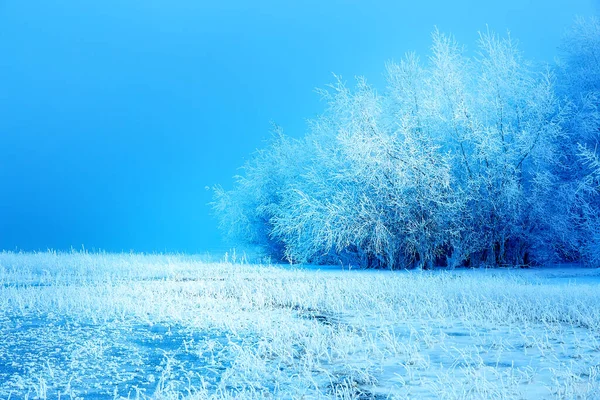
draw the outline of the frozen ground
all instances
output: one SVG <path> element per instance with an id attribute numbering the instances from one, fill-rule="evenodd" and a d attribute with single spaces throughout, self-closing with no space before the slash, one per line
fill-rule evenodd
<path id="1" fill-rule="evenodd" d="M 0 253 L 0 399 L 43 398 L 87 399 L 142 398 L 307 398 L 377 399 L 394 398 L 489 399 L 600 398 L 600 269 L 552 268 L 525 270 L 461 270 L 452 272 L 382 271 L 344 271 L 331 267 L 322 270 L 223 263 L 205 263 L 194 257 L 95 254 L 26 254 Z"/>

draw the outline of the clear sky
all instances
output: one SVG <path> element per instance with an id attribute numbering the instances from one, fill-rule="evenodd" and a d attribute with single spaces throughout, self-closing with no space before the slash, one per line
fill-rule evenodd
<path id="1" fill-rule="evenodd" d="M 171 251 L 202 252 L 224 248 L 207 204 L 212 196 L 204 187 L 220 184 L 227 188 L 245 159 L 269 137 L 269 121 L 276 121 L 291 136 L 302 136 L 308 119 L 319 113 L 323 107 L 313 89 L 330 83 L 332 71 L 350 81 L 354 75 L 363 75 L 377 87 L 383 88 L 384 63 L 413 50 L 425 57 L 433 27 L 454 35 L 469 48 L 486 25 L 503 34 L 508 28 L 527 57 L 544 64 L 553 60 L 560 37 L 575 15 L 589 15 L 598 10 L 598 0 L 413 1 L 271 0 L 238 1 L 224 0 L 109 0 L 95 1 L 67 0 L 40 1 L 0 0 L 0 249 L 41 250 L 79 248 L 155 252 Z"/>

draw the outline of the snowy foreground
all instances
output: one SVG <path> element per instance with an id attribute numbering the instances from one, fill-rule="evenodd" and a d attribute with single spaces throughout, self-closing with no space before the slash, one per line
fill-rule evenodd
<path id="1" fill-rule="evenodd" d="M 600 398 L 600 269 L 552 268 L 525 270 L 464 270 L 451 272 L 387 271 L 347 271 L 331 268 L 322 270 L 223 263 L 202 263 L 197 257 L 175 256 L 64 254 L 47 253 L 31 254 L 0 253 L 0 398 L 87 398 L 99 399 L 128 398 L 306 398 L 376 399 L 395 398 L 485 399 Z"/>

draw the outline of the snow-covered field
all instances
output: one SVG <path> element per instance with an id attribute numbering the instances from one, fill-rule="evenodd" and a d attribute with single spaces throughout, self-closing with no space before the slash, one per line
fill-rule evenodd
<path id="1" fill-rule="evenodd" d="M 519 270 L 397 271 L 345 271 L 332 267 L 321 270 L 233 263 L 207 263 L 190 256 L 119 255 L 78 253 L 58 254 L 49 252 L 32 254 L 0 253 L 0 398 L 86 398 L 98 399 L 129 398 L 307 398 L 376 399 L 394 398 L 487 399 L 600 398 L 600 269 L 554 268 Z"/>

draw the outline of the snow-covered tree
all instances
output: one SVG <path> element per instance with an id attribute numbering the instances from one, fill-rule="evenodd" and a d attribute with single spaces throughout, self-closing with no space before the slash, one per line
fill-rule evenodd
<path id="1" fill-rule="evenodd" d="M 600 165 L 591 145 L 598 135 L 597 80 L 598 64 L 594 64 L 598 40 L 596 21 L 576 27 L 573 40 L 586 42 L 570 46 L 571 51 L 556 74 L 548 69 L 538 70 L 526 61 L 510 36 L 500 37 L 488 30 L 479 35 L 476 57 L 467 57 L 463 48 L 451 37 L 435 30 L 430 56 L 424 64 L 411 52 L 399 62 L 386 64 L 387 87 L 381 94 L 359 77 L 351 88 L 338 77 L 333 85 L 320 92 L 327 104 L 324 114 L 311 122 L 308 134 L 297 141 L 278 134 L 268 148 L 258 152 L 247 165 L 231 191 L 216 190 L 214 207 L 224 228 L 245 241 L 261 245 L 269 253 L 295 262 L 356 264 L 372 267 L 406 268 L 428 268 L 437 263 L 452 268 L 461 265 L 523 265 L 559 257 L 590 257 L 598 252 L 600 238 L 597 189 Z M 578 161 L 577 177 L 567 179 L 573 160 Z M 585 82 L 571 77 L 586 74 Z M 562 80 L 556 95 L 557 79 Z M 584 251 L 573 250 L 584 244 Z"/>
<path id="2" fill-rule="evenodd" d="M 278 259 L 283 259 L 284 248 L 282 243 L 274 238 L 271 234 L 273 228 L 271 220 L 277 211 L 282 199 L 282 190 L 296 179 L 304 165 L 299 142 L 284 135 L 281 127 L 275 126 L 271 140 L 265 149 L 257 150 L 253 156 L 243 167 L 243 174 L 235 177 L 235 186 L 231 191 L 225 191 L 220 185 L 214 188 L 212 207 L 219 220 L 219 227 L 228 238 L 234 242 L 260 247 L 268 254 Z"/>
<path id="3" fill-rule="evenodd" d="M 571 29 L 566 33 L 558 62 L 558 72 L 560 80 L 559 92 L 567 101 L 568 116 L 563 125 L 568 138 L 561 143 L 562 167 L 559 172 L 563 189 L 561 193 L 570 222 L 565 228 L 565 248 L 568 255 L 580 258 L 584 261 L 596 265 L 600 264 L 600 176 L 598 168 L 598 148 L 600 141 L 600 21 L 596 18 L 577 18 Z"/>

